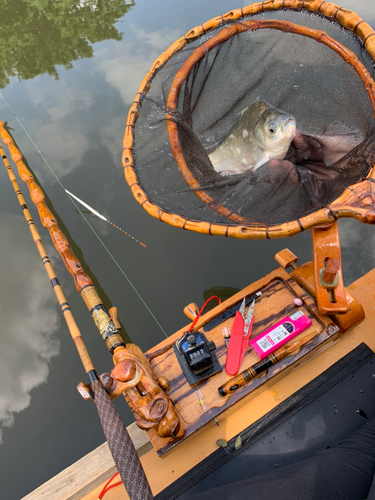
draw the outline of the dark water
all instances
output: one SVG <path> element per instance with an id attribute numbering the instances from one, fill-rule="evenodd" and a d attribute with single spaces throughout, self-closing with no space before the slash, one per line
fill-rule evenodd
<path id="1" fill-rule="evenodd" d="M 154 220 L 135 202 L 123 177 L 121 162 L 122 139 L 128 110 L 142 79 L 156 57 L 189 29 L 215 16 L 247 4 L 234 0 L 179 1 L 165 0 L 141 0 L 127 3 L 119 0 L 59 1 L 8 0 L 2 2 L 0 24 L 0 119 L 6 121 L 34 174 L 43 186 L 49 204 L 70 240 L 74 251 L 92 277 L 107 307 L 117 306 L 126 336 L 145 350 L 164 339 L 163 333 L 129 283 L 129 279 L 168 335 L 187 323 L 181 311 L 190 301 L 201 305 L 213 287 L 242 288 L 274 268 L 273 255 L 287 246 L 303 261 L 311 258 L 310 233 L 302 234 L 288 241 L 240 241 L 185 232 Z M 1 335 L 0 364 L 0 458 L 1 498 L 12 500 L 20 498 L 102 443 L 104 439 L 95 409 L 91 403 L 82 401 L 74 387 L 85 375 L 51 289 L 4 169 L 0 169 L 0 252 Z M 84 305 L 39 223 L 36 211 L 30 201 L 29 206 L 98 372 L 110 371 L 112 361 Z M 371 269 L 375 262 L 373 228 L 351 220 L 340 221 L 345 280 L 349 283 Z M 106 250 L 70 201 L 49 169 L 49 164 L 64 186 L 130 234 L 146 244 L 147 249 L 101 220 L 86 214 L 89 223 L 105 244 Z M 344 7 L 354 9 L 375 28 L 375 10 L 370 0 L 341 0 Z M 134 419 L 123 400 L 116 403 L 127 425 Z"/>

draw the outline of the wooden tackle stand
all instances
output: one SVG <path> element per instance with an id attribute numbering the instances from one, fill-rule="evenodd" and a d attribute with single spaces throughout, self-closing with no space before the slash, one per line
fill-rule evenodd
<path id="1" fill-rule="evenodd" d="M 174 438 L 163 439 L 157 436 L 152 431 L 148 431 L 148 436 L 158 455 L 162 456 L 183 440 L 191 435 L 214 418 L 227 418 L 231 412 L 241 407 L 288 373 L 305 357 L 303 361 L 310 359 L 322 351 L 318 347 L 327 348 L 321 345 L 329 339 L 333 340 L 338 334 L 359 323 L 365 317 L 361 306 L 346 289 L 350 310 L 345 314 L 329 316 L 320 313 L 315 302 L 295 281 L 308 285 L 308 292 L 314 297 L 313 262 L 296 269 L 295 263 L 298 259 L 288 250 L 284 250 L 276 255 L 276 260 L 285 267 L 291 265 L 295 268 L 290 275 L 281 267 L 236 294 L 201 317 L 194 330 L 199 330 L 207 323 L 241 301 L 245 297 L 261 291 L 263 295 L 255 302 L 255 320 L 251 337 L 255 337 L 284 317 L 300 308 L 311 319 L 312 325 L 306 330 L 287 344 L 288 355 L 261 375 L 255 378 L 227 398 L 220 397 L 217 389 L 230 379 L 224 370 L 227 351 L 222 332 L 223 327 L 232 327 L 234 316 L 205 333 L 208 340 L 213 340 L 217 348 L 215 352 L 222 367 L 222 372 L 194 387 L 189 386 L 182 372 L 172 347 L 174 343 L 189 327 L 184 327 L 167 339 L 148 351 L 146 355 L 157 376 L 164 376 L 169 380 L 171 388 L 168 395 L 173 402 L 181 420 L 181 432 Z M 259 362 L 258 356 L 248 349 L 241 367 L 240 372 Z M 193 304 L 186 308 L 189 317 L 193 317 L 195 308 Z M 297 307 L 293 301 L 297 297 L 303 301 L 303 306 Z"/>

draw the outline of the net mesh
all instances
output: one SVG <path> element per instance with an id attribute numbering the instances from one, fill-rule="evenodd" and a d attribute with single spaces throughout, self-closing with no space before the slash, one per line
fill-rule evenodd
<path id="1" fill-rule="evenodd" d="M 167 102 L 176 73 L 198 48 L 222 30 L 222 26 L 206 33 L 172 56 L 156 74 L 147 93 L 141 97 L 140 112 L 134 127 L 134 168 L 141 187 L 151 201 L 164 210 L 194 220 L 230 225 L 245 224 L 275 225 L 301 218 L 331 203 L 349 186 L 363 180 L 372 166 L 375 158 L 375 121 L 369 90 L 353 67 L 328 46 L 304 35 L 269 29 L 241 32 L 208 52 L 191 69 L 179 92 L 176 109 L 171 110 Z M 225 142 L 242 118 L 241 113 L 256 102 L 264 102 L 294 117 L 297 131 L 283 159 L 271 159 L 256 169 L 250 168 L 240 173 L 223 175 L 215 170 L 209 155 Z M 269 19 L 281 20 L 323 31 L 352 52 L 368 71 L 371 79 L 375 76 L 374 62 L 357 36 L 330 19 L 308 11 L 279 10 L 246 17 L 240 20 L 239 25 L 254 19 L 264 20 Z M 176 161 L 167 128 L 167 118 L 177 123 L 179 141 L 188 170 L 196 182 L 188 184 Z M 246 140 L 254 136 L 254 130 L 247 130 L 239 149 L 248 147 Z"/>

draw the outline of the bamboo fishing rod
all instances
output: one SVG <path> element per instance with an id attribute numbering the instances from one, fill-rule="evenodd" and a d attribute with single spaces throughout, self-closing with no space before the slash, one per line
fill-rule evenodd
<path id="1" fill-rule="evenodd" d="M 48 230 L 54 245 L 61 257 L 67 270 L 72 276 L 77 290 L 83 299 L 102 337 L 111 353 L 118 347 L 125 347 L 125 343 L 117 327 L 107 311 L 95 288 L 91 279 L 84 271 L 80 262 L 71 250 L 69 242 L 58 226 L 53 215 L 46 205 L 45 198 L 42 190 L 36 183 L 33 176 L 24 163 L 22 153 L 16 146 L 12 138 L 4 127 L 4 123 L 0 119 L 0 134 L 3 141 L 8 147 L 10 151 L 12 159 L 16 165 L 21 179 L 27 186 L 29 190 L 31 199 L 36 206 L 39 214 L 42 225 Z M 21 193 L 17 182 L 11 170 L 8 160 L 6 160 L 8 166 L 6 166 L 9 176 L 24 213 L 26 220 L 29 221 L 31 217 Z M 40 241 L 40 238 L 33 223 L 29 225 L 35 231 L 33 234 L 34 241 Z M 2 148 L 1 153 L 4 159 L 5 154 Z M 38 246 L 38 250 L 42 258 L 41 252 Z M 43 247 L 44 256 L 46 255 Z"/>
<path id="2" fill-rule="evenodd" d="M 51 283 L 71 335 L 85 370 L 88 376 L 101 423 L 108 445 L 121 478 L 131 500 L 152 500 L 153 496 L 143 468 L 134 445 L 127 430 L 109 396 L 103 387 L 91 360 L 77 325 L 45 249 L 3 148 L 0 142 L 0 152 L 10 180 Z M 125 349 L 125 344 L 117 328 L 107 312 L 95 289 L 91 280 L 83 270 L 81 264 L 70 249 L 69 243 L 57 225 L 53 216 L 46 205 L 42 190 L 35 182 L 33 177 L 22 160 L 22 154 L 15 145 L 13 140 L 4 127 L 4 123 L 0 119 L 0 136 L 9 148 L 12 160 L 16 163 L 20 177 L 28 186 L 32 200 L 37 207 L 43 226 L 48 229 L 55 247 L 61 256 L 68 271 L 73 277 L 77 289 L 83 298 L 111 354 L 117 347 L 121 350 Z"/>
<path id="3" fill-rule="evenodd" d="M 90 381 L 98 379 L 92 362 L 87 350 L 80 332 L 54 270 L 26 204 L 26 203 L 5 153 L 0 142 L 0 152 L 11 183 L 23 212 L 24 216 L 41 259 L 51 283 L 68 328 L 77 350 L 85 370 L 89 377 Z M 3 123 L 0 119 L 0 132 L 3 139 Z"/>

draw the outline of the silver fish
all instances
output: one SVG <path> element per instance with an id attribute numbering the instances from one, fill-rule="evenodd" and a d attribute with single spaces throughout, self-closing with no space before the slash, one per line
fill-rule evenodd
<path id="1" fill-rule="evenodd" d="M 214 169 L 223 175 L 240 174 L 250 170 L 254 171 L 270 159 L 280 159 L 284 158 L 296 133 L 296 122 L 293 116 L 264 102 L 256 102 L 242 112 L 241 117 L 224 140 L 209 156 Z"/>

